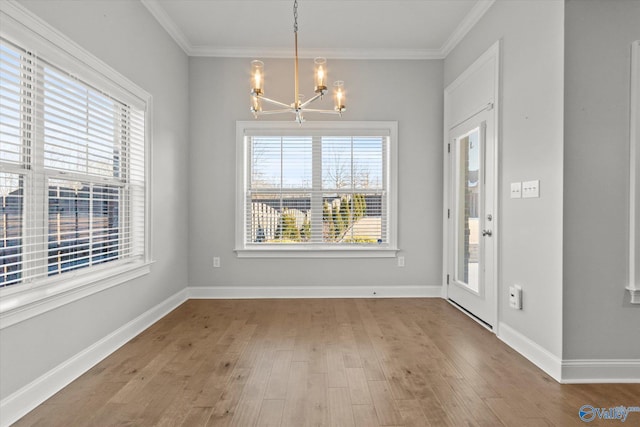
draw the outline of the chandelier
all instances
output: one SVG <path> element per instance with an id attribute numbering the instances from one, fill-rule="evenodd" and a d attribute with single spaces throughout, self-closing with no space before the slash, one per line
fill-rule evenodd
<path id="1" fill-rule="evenodd" d="M 298 123 L 302 124 L 304 120 L 303 113 L 307 112 L 311 113 L 334 114 L 341 115 L 345 110 L 344 81 L 336 81 L 333 86 L 334 110 L 307 108 L 311 103 L 323 97 L 327 91 L 327 76 L 326 59 L 319 57 L 314 59 L 314 87 L 315 95 L 310 99 L 303 101 L 299 92 L 298 61 L 298 11 L 298 1 L 295 0 L 293 8 L 294 22 L 295 57 L 294 68 L 294 103 L 288 104 L 271 99 L 264 96 L 264 62 L 255 59 L 251 63 L 251 92 L 252 104 L 250 109 L 256 118 L 261 115 L 270 114 L 293 113 Z M 263 101 L 281 108 L 269 110 L 263 110 L 262 105 Z"/>

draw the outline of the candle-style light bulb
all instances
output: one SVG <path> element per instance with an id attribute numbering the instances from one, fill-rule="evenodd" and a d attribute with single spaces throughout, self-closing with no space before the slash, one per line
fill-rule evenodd
<path id="1" fill-rule="evenodd" d="M 344 81 L 335 81 L 334 84 L 334 101 L 335 103 L 334 110 L 338 112 L 342 112 L 346 110 L 345 106 L 346 102 L 346 98 L 344 88 Z"/>
<path id="2" fill-rule="evenodd" d="M 324 94 L 327 90 L 326 81 L 327 83 L 327 79 L 326 58 L 319 57 L 314 59 L 315 92 L 316 93 Z"/>
<path id="3" fill-rule="evenodd" d="M 251 93 L 257 95 L 262 95 L 264 92 L 264 62 L 257 60 L 252 60 L 251 64 L 252 86 Z"/>

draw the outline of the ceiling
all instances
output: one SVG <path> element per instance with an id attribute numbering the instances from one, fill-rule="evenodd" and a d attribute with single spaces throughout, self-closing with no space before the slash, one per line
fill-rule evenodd
<path id="1" fill-rule="evenodd" d="M 300 57 L 323 56 L 344 59 L 420 59 L 444 58 L 492 4 L 495 0 L 298 0 L 298 34 Z M 291 57 L 293 53 L 293 0 L 140 0 L 189 56 L 245 57 Z"/>

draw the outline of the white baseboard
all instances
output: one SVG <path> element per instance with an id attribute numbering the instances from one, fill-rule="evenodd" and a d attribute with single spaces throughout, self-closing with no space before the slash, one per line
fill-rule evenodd
<path id="1" fill-rule="evenodd" d="M 542 347 L 519 332 L 504 323 L 500 322 L 497 334 L 498 338 L 514 349 L 553 378 L 557 381 L 561 383 L 562 366 L 561 359 Z"/>
<path id="2" fill-rule="evenodd" d="M 15 422 L 112 353 L 188 299 L 187 290 L 183 289 L 102 339 L 0 401 L 0 426 L 8 426 Z"/>
<path id="3" fill-rule="evenodd" d="M 198 287 L 187 287 L 189 299 L 250 299 L 327 298 L 442 298 L 442 286 L 275 286 L 256 287 L 246 286 L 230 286 Z"/>
<path id="4" fill-rule="evenodd" d="M 562 361 L 562 383 L 576 384 L 585 383 L 640 383 L 640 359 L 599 359 L 595 360 L 579 359 L 569 360 Z"/>
<path id="5" fill-rule="evenodd" d="M 564 360 L 559 358 L 504 323 L 499 323 L 498 338 L 518 352 L 560 383 L 567 384 L 596 383 L 640 383 L 640 359 L 624 359 Z"/>

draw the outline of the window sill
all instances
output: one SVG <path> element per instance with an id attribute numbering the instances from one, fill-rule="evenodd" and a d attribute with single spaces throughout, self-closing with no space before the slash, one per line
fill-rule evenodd
<path id="1" fill-rule="evenodd" d="M 146 262 L 139 261 L 119 265 L 86 273 L 79 271 L 74 275 L 67 276 L 63 279 L 0 296 L 0 330 L 23 321 L 70 303 L 150 273 L 150 266 L 153 262 Z"/>
<path id="2" fill-rule="evenodd" d="M 235 249 L 238 258 L 392 258 L 396 256 L 399 249 L 381 248 L 317 248 L 298 248 L 294 249 L 285 247 L 272 247 Z"/>

